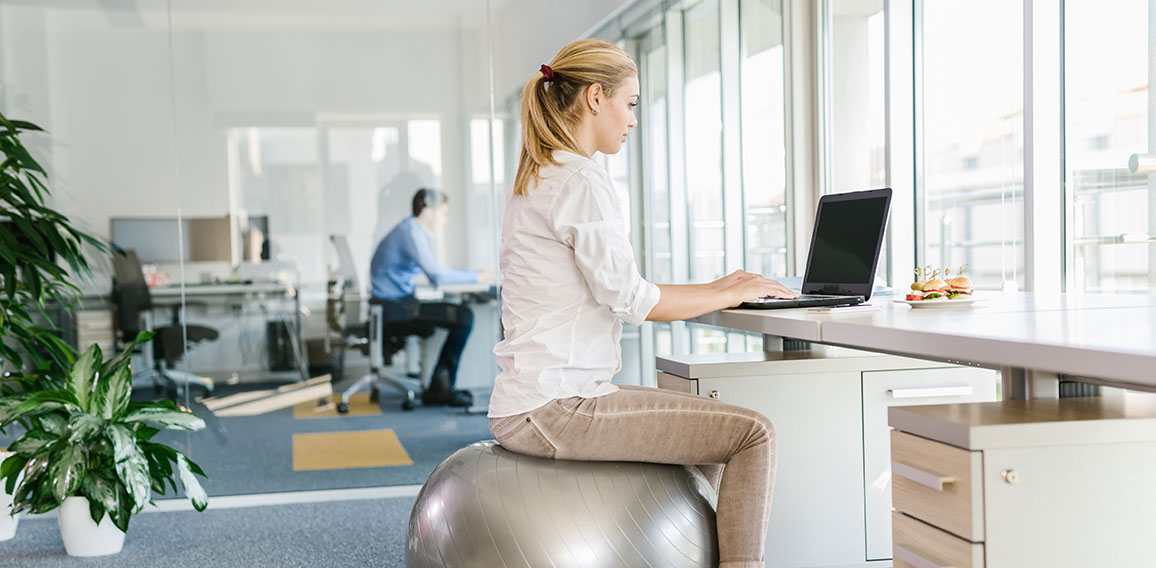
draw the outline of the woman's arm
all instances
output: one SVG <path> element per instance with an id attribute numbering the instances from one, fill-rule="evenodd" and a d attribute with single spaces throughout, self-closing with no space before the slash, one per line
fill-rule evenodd
<path id="1" fill-rule="evenodd" d="M 646 317 L 647 321 L 676 321 L 692 318 L 724 308 L 736 306 L 743 302 L 765 296 L 774 296 L 784 298 L 793 298 L 797 295 L 777 282 L 758 275 L 736 270 L 734 273 L 708 284 L 682 285 L 658 285 L 661 294 L 658 302 Z"/>

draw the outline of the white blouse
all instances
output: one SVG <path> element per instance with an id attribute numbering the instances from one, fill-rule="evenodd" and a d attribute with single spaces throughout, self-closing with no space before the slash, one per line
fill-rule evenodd
<path id="1" fill-rule="evenodd" d="M 619 390 L 610 380 L 621 367 L 621 322 L 640 325 L 659 300 L 660 290 L 640 276 L 626 232 L 623 212 L 607 172 L 587 157 L 555 150 L 554 157 L 561 165 L 542 167 L 538 184 L 529 186 L 528 197 L 509 195 L 504 217 L 500 255 L 502 279 L 502 320 L 505 338 L 493 348 L 500 369 L 489 404 L 489 417 L 511 416 L 532 410 L 558 398 L 603 396 Z"/>

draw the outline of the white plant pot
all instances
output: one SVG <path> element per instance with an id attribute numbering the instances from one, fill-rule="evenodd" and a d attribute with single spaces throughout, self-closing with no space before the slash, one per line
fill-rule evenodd
<path id="1" fill-rule="evenodd" d="M 107 512 L 98 525 L 92 521 L 87 498 L 73 496 L 66 499 L 58 510 L 58 519 L 62 538 L 67 554 L 71 556 L 82 557 L 104 556 L 119 553 L 123 547 L 125 533 L 115 526 Z"/>
<path id="2" fill-rule="evenodd" d="M 6 541 L 12 539 L 15 535 L 20 515 L 10 515 L 11 508 L 13 503 L 13 495 L 5 491 L 4 483 L 0 479 L 0 541 Z M 4 460 L 13 455 L 11 452 L 0 452 L 0 464 Z M 18 478 L 17 483 L 17 488 L 23 475 L 22 473 Z"/>

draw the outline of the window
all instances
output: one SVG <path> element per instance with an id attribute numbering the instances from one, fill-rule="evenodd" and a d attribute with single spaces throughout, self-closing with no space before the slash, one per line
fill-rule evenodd
<path id="1" fill-rule="evenodd" d="M 745 270 L 769 276 L 784 276 L 788 275 L 787 234 L 785 111 L 783 13 L 781 0 L 742 0 L 740 7 L 741 53 L 742 172 L 746 230 Z"/>
<path id="2" fill-rule="evenodd" d="M 690 265 L 690 279 L 694 282 L 709 281 L 724 276 L 725 264 L 722 176 L 720 53 L 719 14 L 718 0 L 710 0 L 699 3 L 685 12 L 684 100 L 686 181 L 690 203 L 689 211 L 691 260 Z"/>
<path id="3" fill-rule="evenodd" d="M 968 266 L 968 274 L 977 288 L 1021 287 L 1024 281 L 1023 136 L 1023 1 L 987 0 L 959 3 L 926 0 L 917 4 L 916 76 L 917 136 L 917 203 L 921 204 L 916 237 L 919 262 L 938 268 Z"/>
<path id="4" fill-rule="evenodd" d="M 1067 0 L 1064 11 L 1064 85 L 1065 187 L 1070 219 L 1067 231 L 1068 270 L 1073 291 L 1104 292 L 1149 292 L 1153 283 L 1150 269 L 1154 238 L 1149 211 L 1154 186 L 1151 174 L 1129 172 L 1128 161 L 1132 154 L 1147 154 L 1153 150 L 1149 142 L 1150 98 L 1148 87 L 1149 59 L 1149 4 L 1140 0 L 1106 3 L 1083 0 Z"/>

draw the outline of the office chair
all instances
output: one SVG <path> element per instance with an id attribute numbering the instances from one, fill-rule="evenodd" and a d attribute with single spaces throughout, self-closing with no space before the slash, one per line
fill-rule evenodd
<path id="1" fill-rule="evenodd" d="M 348 243 L 344 235 L 331 235 L 331 240 L 338 254 L 339 265 L 331 285 L 327 305 L 327 319 L 330 330 L 339 337 L 337 360 L 337 373 L 340 377 L 344 372 L 345 350 L 357 349 L 368 355 L 370 360 L 370 372 L 360 378 L 342 393 L 337 409 L 340 414 L 348 412 L 348 404 L 352 395 L 369 387 L 371 401 L 378 401 L 378 383 L 385 382 L 407 395 L 401 406 L 405 411 L 415 408 L 417 395 L 422 392 L 421 373 L 415 378 L 400 375 L 386 371 L 397 353 L 406 348 L 408 337 L 428 338 L 436 331 L 434 325 L 404 321 L 386 321 L 383 304 L 370 300 L 367 320 L 348 323 L 349 315 L 356 315 L 360 288 Z"/>
<path id="2" fill-rule="evenodd" d="M 214 329 L 203 326 L 183 324 L 180 320 L 181 304 L 157 304 L 153 302 L 136 253 L 131 250 L 118 250 L 113 253 L 114 274 L 112 300 L 115 309 L 119 343 L 123 345 L 130 343 L 142 329 L 155 332 L 151 349 L 145 347 L 142 352 L 148 369 L 134 377 L 139 379 L 152 377 L 155 386 L 163 381 L 168 387 L 187 386 L 201 386 L 211 393 L 215 387 L 212 379 L 181 371 L 174 368 L 185 352 L 187 345 L 217 339 L 219 333 Z M 171 310 L 171 319 L 168 325 L 157 327 L 152 323 L 152 309 L 166 307 Z M 185 329 L 188 335 L 186 344 Z"/>

